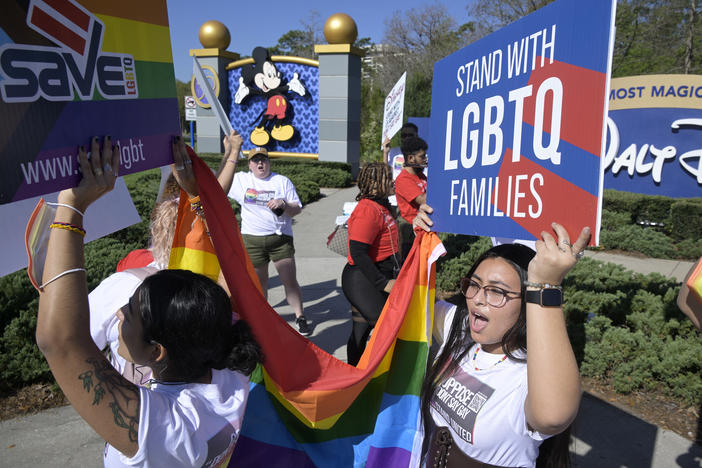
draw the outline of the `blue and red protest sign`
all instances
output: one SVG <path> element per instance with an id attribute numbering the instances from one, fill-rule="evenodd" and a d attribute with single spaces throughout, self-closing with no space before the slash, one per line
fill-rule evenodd
<path id="1" fill-rule="evenodd" d="M 560 222 L 574 236 L 586 225 L 598 233 L 602 185 L 601 166 L 614 26 L 615 0 L 559 0 L 437 62 L 435 66 L 432 96 L 428 202 L 436 210 L 433 217 L 437 231 L 525 239 L 539 238 L 541 230 L 550 230 L 551 221 Z"/>

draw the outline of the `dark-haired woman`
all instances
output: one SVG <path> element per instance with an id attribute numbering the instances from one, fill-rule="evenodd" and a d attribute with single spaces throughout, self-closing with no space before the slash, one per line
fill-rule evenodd
<path id="1" fill-rule="evenodd" d="M 162 271 L 144 280 L 126 306 L 119 311 L 119 354 L 127 360 L 153 369 L 153 378 L 148 387 L 138 387 L 119 374 L 95 345 L 89 333 L 89 314 L 83 252 L 83 212 L 95 200 L 113 188 L 120 157 L 107 136 L 101 145 L 96 137 L 91 142 L 91 156 L 89 160 L 83 147 L 78 152 L 83 178 L 77 187 L 62 191 L 50 236 L 41 289 L 36 336 L 38 346 L 45 356 L 58 383 L 75 409 L 107 442 L 104 461 L 106 466 L 226 466 L 238 437 L 248 395 L 248 382 L 246 376 L 260 360 L 260 350 L 243 321 L 232 322 L 231 304 L 223 289 L 206 277 L 185 271 Z M 173 145 L 176 174 L 193 172 L 182 139 L 178 138 Z M 197 194 L 197 187 L 178 182 L 191 196 Z"/>
<path id="2" fill-rule="evenodd" d="M 358 182 L 359 193 L 356 198 L 358 202 L 348 221 L 349 248 L 348 261 L 342 273 L 342 289 L 347 299 L 355 310 L 352 313 L 352 331 L 347 346 L 347 360 L 349 364 L 356 365 L 364 351 L 369 335 L 381 313 L 394 282 L 394 278 L 400 266 L 398 233 L 393 211 L 388 201 L 388 196 L 394 193 L 391 167 L 386 164 L 378 162 L 366 164 L 359 173 Z"/>
<path id="3" fill-rule="evenodd" d="M 422 391 L 422 414 L 426 432 L 425 441 L 427 466 L 465 466 L 530 467 L 539 466 L 568 467 L 569 428 L 577 413 L 581 393 L 578 367 L 566 331 L 560 286 L 565 275 L 575 264 L 590 238 L 589 228 L 585 228 L 572 245 L 566 229 L 553 222 L 553 233 L 542 232 L 535 251 L 520 244 L 495 246 L 478 258 L 460 285 L 465 300 L 460 307 L 439 301 L 435 308 L 435 337 L 441 346 L 438 356 L 430 363 Z M 424 228 L 431 223 L 426 215 L 432 209 L 423 204 L 414 224 Z"/>

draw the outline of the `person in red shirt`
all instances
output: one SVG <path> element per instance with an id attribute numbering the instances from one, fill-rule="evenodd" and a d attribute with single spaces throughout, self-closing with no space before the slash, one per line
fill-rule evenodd
<path id="1" fill-rule="evenodd" d="M 401 216 L 398 220 L 400 225 L 401 249 L 402 259 L 406 258 L 412 246 L 415 237 L 412 228 L 412 224 L 420 205 L 426 202 L 427 180 L 424 171 L 427 165 L 427 143 L 419 137 L 410 137 L 403 140 L 401 148 L 405 158 L 404 168 L 395 180 L 395 192 L 398 206 Z"/>
<path id="2" fill-rule="evenodd" d="M 347 299 L 354 309 L 351 335 L 347 345 L 347 360 L 349 364 L 356 365 L 365 349 L 366 342 L 382 310 L 400 267 L 398 233 L 393 210 L 388 201 L 388 196 L 393 194 L 392 168 L 383 162 L 365 164 L 358 175 L 358 186 L 360 191 L 356 198 L 359 202 L 348 220 L 349 247 L 348 262 L 342 273 L 342 289 Z"/>

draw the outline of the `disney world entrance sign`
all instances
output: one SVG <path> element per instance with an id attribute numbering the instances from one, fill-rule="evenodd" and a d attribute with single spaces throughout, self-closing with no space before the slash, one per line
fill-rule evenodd
<path id="1" fill-rule="evenodd" d="M 702 75 L 648 75 L 612 79 L 609 98 L 609 117 L 607 121 L 607 144 L 604 162 L 605 171 L 604 188 L 638 193 L 676 197 L 702 197 Z"/>

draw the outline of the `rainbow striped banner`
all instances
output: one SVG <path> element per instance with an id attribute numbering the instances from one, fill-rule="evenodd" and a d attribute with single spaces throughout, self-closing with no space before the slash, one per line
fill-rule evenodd
<path id="1" fill-rule="evenodd" d="M 293 330 L 271 307 L 261 295 L 251 293 L 258 285 L 252 265 L 244 248 L 234 216 L 224 193 L 208 167 L 192 154 L 193 164 L 212 242 L 231 293 L 233 307 L 250 325 L 264 352 L 266 362 L 252 375 L 251 392 L 242 433 L 232 458 L 232 465 L 299 466 L 356 466 L 401 467 L 418 465 L 423 435 L 419 413 L 420 404 L 419 395 L 426 366 L 433 316 L 435 272 L 434 262 L 446 251 L 434 233 L 421 235 L 407 259 L 358 366 L 354 367 L 336 359 Z M 177 231 L 188 231 L 188 224 L 180 222 Z M 181 234 L 173 248 L 183 247 Z"/>
<path id="2" fill-rule="evenodd" d="M 701 306 L 702 304 L 702 257 L 697 263 L 693 271 L 689 276 L 686 282 L 686 286 L 690 289 L 690 291 Z"/>
<path id="3" fill-rule="evenodd" d="M 76 144 L 87 144 L 92 136 L 111 135 L 120 152 L 120 175 L 126 174 L 164 165 L 172 161 L 170 142 L 171 136 L 181 134 L 166 5 L 166 0 L 122 0 L 113 2 L 97 0 L 10 0 L 10 5 L 4 5 L 0 31 L 0 112 L 3 118 L 0 128 L 0 205 L 74 186 L 80 178 Z"/>

